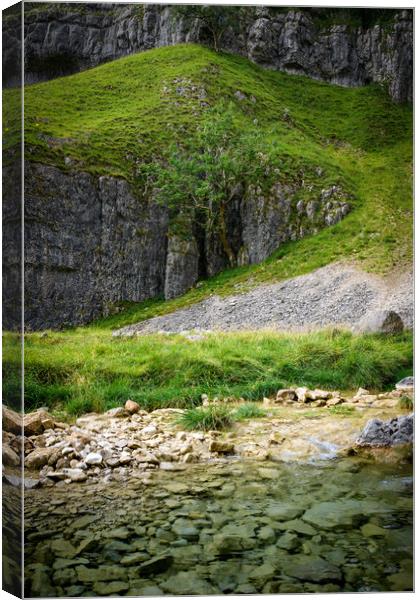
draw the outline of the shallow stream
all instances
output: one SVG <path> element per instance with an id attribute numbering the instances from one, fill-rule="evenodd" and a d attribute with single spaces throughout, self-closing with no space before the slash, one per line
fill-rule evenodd
<path id="1" fill-rule="evenodd" d="M 412 590 L 412 474 L 410 466 L 363 463 L 351 458 L 321 461 L 315 464 L 229 461 L 189 466 L 184 472 L 156 471 L 149 486 L 138 480 L 98 485 L 75 484 L 25 492 L 26 543 L 25 548 L 26 593 L 29 597 L 58 596 L 268 593 Z"/>

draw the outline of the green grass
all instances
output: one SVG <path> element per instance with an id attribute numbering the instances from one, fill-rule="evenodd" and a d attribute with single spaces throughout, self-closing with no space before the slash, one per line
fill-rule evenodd
<path id="1" fill-rule="evenodd" d="M 334 415 L 351 416 L 355 414 L 355 408 L 351 406 L 347 406 L 337 405 L 338 406 L 333 406 L 329 407 L 329 413 L 330 413 Z"/>
<path id="2" fill-rule="evenodd" d="M 354 195 L 353 210 L 342 222 L 299 241 L 284 244 L 262 264 L 228 270 L 200 283 L 182 297 L 166 302 L 158 298 L 138 304 L 121 304 L 119 313 L 85 327 L 41 336 L 28 333 L 25 342 L 27 408 L 38 406 L 65 407 L 73 414 L 117 406 L 130 397 L 148 409 L 161 406 L 193 407 L 199 403 L 201 394 L 233 396 L 255 401 L 289 384 L 347 389 L 361 387 L 383 388 L 412 371 L 412 338 L 408 333 L 394 338 L 352 336 L 344 333 L 334 337 L 327 332 L 303 336 L 267 334 L 223 335 L 192 343 L 180 337 L 112 338 L 110 330 L 187 306 L 216 293 L 223 296 L 248 290 L 260 284 L 300 275 L 335 261 L 350 262 L 380 274 L 393 274 L 412 265 L 412 107 L 393 104 L 385 91 L 376 86 L 348 89 L 263 69 L 238 56 L 214 52 L 196 45 L 180 45 L 133 55 L 72 76 L 30 86 L 25 89 L 25 127 L 26 159 L 59 166 L 62 170 L 79 169 L 93 174 L 121 176 L 130 181 L 142 202 L 143 184 L 138 165 L 162 156 L 171 142 L 192 137 L 207 109 L 193 95 L 179 96 L 175 78 L 187 79 L 206 90 L 206 101 L 210 106 L 222 99 L 235 101 L 235 120 L 243 132 L 256 122 L 269 143 L 273 138 L 282 150 L 281 179 L 286 182 L 303 176 L 309 185 L 321 184 L 314 177 L 315 166 L 323 167 L 322 184 L 339 183 Z M 9 403 L 17 402 L 19 388 L 18 363 L 12 352 L 12 335 L 6 334 L 4 352 L 5 367 L 4 396 Z M 5 90 L 8 102 L 4 102 L 5 149 L 14 152 L 20 135 L 15 123 L 18 90 Z M 234 98 L 238 89 L 248 97 L 243 103 Z M 71 158 L 72 166 L 65 165 L 65 157 Z M 283 119 L 286 109 L 290 119 Z"/>
<path id="3" fill-rule="evenodd" d="M 221 430 L 228 429 L 233 423 L 232 414 L 226 406 L 214 405 L 213 406 L 187 409 L 177 420 L 177 422 L 184 430 L 200 430 L 204 431 L 215 430 Z"/>
<path id="4" fill-rule="evenodd" d="M 245 403 L 247 404 L 243 404 L 236 409 L 235 409 L 233 413 L 233 417 L 235 421 L 239 421 L 246 420 L 254 418 L 262 418 L 266 416 L 266 411 L 258 406 L 254 404 L 250 403 Z"/>
<path id="5" fill-rule="evenodd" d="M 286 335 L 265 332 L 211 335 L 200 341 L 193 342 L 176 335 L 164 336 L 154 335 L 131 338 L 112 337 L 108 331 L 80 328 L 66 332 L 49 332 L 46 337 L 36 333 L 25 335 L 25 399 L 27 410 L 45 405 L 58 410 L 66 407 L 73 415 L 89 411 L 102 411 L 122 404 L 130 397 L 147 410 L 162 407 L 190 408 L 201 404 L 201 395 L 240 398 L 251 401 L 275 394 L 278 389 L 294 385 L 305 385 L 311 388 L 354 389 L 361 387 L 380 389 L 393 386 L 395 382 L 412 373 L 412 334 L 406 333 L 396 336 L 356 336 L 346 332 L 326 331 L 302 335 L 294 334 Z M 13 342 L 15 334 L 4 334 L 3 361 L 4 365 L 3 388 L 6 403 L 19 405 L 19 363 Z"/>
<path id="6" fill-rule="evenodd" d="M 414 406 L 414 402 L 413 398 L 406 396 L 402 396 L 399 401 L 398 404 L 399 408 L 403 409 L 404 410 L 413 410 Z"/>
<path id="7" fill-rule="evenodd" d="M 222 53 L 217 54 L 202 46 L 184 45 L 157 49 L 130 56 L 75 75 L 25 87 L 26 159 L 58 166 L 63 170 L 78 169 L 99 175 L 112 175 L 127 178 L 143 202 L 144 183 L 140 165 L 163 155 L 172 142 L 191 141 L 207 109 L 194 95 L 180 96 L 176 90 L 183 83 L 173 83 L 177 78 L 192 81 L 198 89 L 205 88 L 207 105 L 212 106 L 222 99 L 234 102 L 236 123 L 242 132 L 252 131 L 255 118 L 269 145 L 274 139 L 280 151 L 279 178 L 287 183 L 303 177 L 307 186 L 303 192 L 338 182 L 354 196 L 352 212 L 339 224 L 322 230 L 316 235 L 284 244 L 267 260 L 260 264 L 228 270 L 199 284 L 185 295 L 169 302 L 156 299 L 137 304 L 121 304 L 122 312 L 98 323 L 101 328 L 118 327 L 184 307 L 216 293 L 223 296 L 248 290 L 262 283 L 276 281 L 302 274 L 336 261 L 351 262 L 376 273 L 387 274 L 410 267 L 412 262 L 412 107 L 393 104 L 386 92 L 376 86 L 349 89 L 313 81 L 308 78 L 265 70 L 240 57 Z M 13 90 L 5 90 L 9 102 L 4 102 L 5 146 L 12 149 L 20 138 L 14 127 Z M 248 97 L 242 102 L 234 97 L 238 89 Z M 317 166 L 325 171 L 321 178 L 314 175 Z M 65 157 L 72 159 L 71 167 L 65 164 Z M 283 120 L 286 109 L 291 119 Z"/>

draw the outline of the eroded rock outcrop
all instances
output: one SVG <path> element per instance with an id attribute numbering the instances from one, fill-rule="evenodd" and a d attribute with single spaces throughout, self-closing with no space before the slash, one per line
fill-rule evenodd
<path id="1" fill-rule="evenodd" d="M 363 447 L 373 448 L 390 447 L 413 443 L 414 423 L 414 414 L 393 418 L 388 421 L 384 421 L 378 418 L 372 419 L 368 422 L 356 442 L 356 446 Z"/>
<path id="2" fill-rule="evenodd" d="M 385 23 L 378 24 L 374 21 L 366 27 L 356 27 L 350 23 L 349 15 L 327 20 L 320 18 L 322 10 L 277 9 L 265 7 L 248 7 L 237 13 L 240 23 L 239 32 L 227 31 L 222 40 L 222 48 L 241 54 L 266 67 L 288 72 L 307 75 L 313 78 L 345 86 L 357 86 L 375 82 L 385 86 L 394 100 L 401 103 L 412 98 L 413 40 L 412 12 L 408 10 L 393 11 Z M 173 19 L 170 5 L 140 5 L 70 4 L 39 6 L 26 4 L 25 31 L 25 51 L 26 79 L 28 83 L 78 71 L 132 53 L 152 48 L 186 42 L 207 42 L 209 32 L 198 22 L 187 26 L 181 18 Z M 14 32 L 17 16 L 12 16 L 4 21 L 4 37 L 7 41 L 3 62 L 6 83 L 14 85 L 15 59 L 20 41 Z"/>
<path id="3" fill-rule="evenodd" d="M 168 208 L 149 198 L 139 197 L 125 180 L 107 176 L 98 177 L 74 170 L 64 172 L 55 167 L 27 162 L 25 178 L 25 322 L 27 329 L 55 328 L 88 322 L 111 311 L 121 301 L 136 302 L 159 296 L 170 298 L 180 295 L 192 287 L 200 277 L 211 276 L 230 266 L 258 263 L 268 257 L 281 243 L 315 233 L 321 229 L 342 219 L 351 208 L 349 195 L 337 185 L 314 193 L 313 200 L 297 202 L 297 194 L 303 188 L 277 184 L 265 194 L 257 187 L 244 190 L 227 206 L 226 231 L 230 246 L 228 255 L 218 231 L 211 227 L 211 218 L 197 230 L 195 215 L 189 215 L 183 234 L 174 233 Z M 6 259 L 4 269 L 6 279 L 13 286 L 14 278 L 7 275 L 13 266 Z M 6 311 L 5 326 L 12 329 L 15 324 Z"/>

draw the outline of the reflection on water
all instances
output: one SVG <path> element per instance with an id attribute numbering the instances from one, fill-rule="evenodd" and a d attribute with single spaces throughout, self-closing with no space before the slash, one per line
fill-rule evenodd
<path id="1" fill-rule="evenodd" d="M 230 462 L 192 466 L 182 473 L 156 472 L 152 485 L 146 486 L 139 481 L 91 487 L 83 485 L 31 491 L 26 494 L 26 594 L 33 596 L 204 594 L 412 590 L 412 480 L 410 466 L 359 464 L 354 458 L 308 465 L 270 463 Z"/>

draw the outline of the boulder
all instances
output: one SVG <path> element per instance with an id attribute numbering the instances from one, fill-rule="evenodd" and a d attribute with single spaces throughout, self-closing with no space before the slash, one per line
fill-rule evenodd
<path id="1" fill-rule="evenodd" d="M 147 575 L 158 574 L 164 572 L 170 568 L 173 563 L 173 556 L 169 554 L 162 554 L 142 563 L 136 570 L 136 572 L 139 577 L 143 577 Z"/>
<path id="2" fill-rule="evenodd" d="M 130 413 L 131 414 L 137 413 L 140 409 L 140 407 L 138 403 L 134 401 L 130 400 L 127 400 L 124 407 L 126 411 Z"/>
<path id="3" fill-rule="evenodd" d="M 374 508 L 354 499 L 340 499 L 334 502 L 327 501 L 315 504 L 303 514 L 302 520 L 316 528 L 333 531 L 337 529 L 351 529 L 360 524 L 366 518 L 368 510 L 374 510 Z"/>
<path id="4" fill-rule="evenodd" d="M 356 446 L 365 447 L 388 447 L 411 443 L 413 442 L 414 414 L 406 416 L 396 417 L 388 421 L 383 421 L 377 418 L 369 420 L 361 434 L 356 441 Z"/>
<path id="5" fill-rule="evenodd" d="M 223 441 L 217 440 L 212 440 L 210 443 L 209 447 L 209 451 L 221 454 L 232 454 L 234 451 L 234 444 L 230 442 Z"/>
<path id="6" fill-rule="evenodd" d="M 309 392 L 308 388 L 306 387 L 299 387 L 294 390 L 297 397 L 298 402 L 300 402 L 305 403 L 309 398 L 308 392 Z"/>
<path id="7" fill-rule="evenodd" d="M 53 447 L 49 447 L 47 448 L 37 448 L 27 455 L 25 459 L 25 467 L 29 469 L 39 469 L 48 464 L 52 466 L 56 463 L 60 455 L 60 449 Z"/>
<path id="8" fill-rule="evenodd" d="M 294 389 L 288 388 L 290 389 L 282 389 L 278 390 L 276 397 L 276 402 L 278 403 L 291 402 L 297 401 L 297 397 L 296 393 Z"/>
<path id="9" fill-rule="evenodd" d="M 319 389 L 315 389 L 315 390 L 308 391 L 307 397 L 311 400 L 315 400 L 313 401 L 322 400 L 327 400 L 331 398 L 332 398 L 333 393 L 329 391 Z"/>
<path id="10" fill-rule="evenodd" d="M 93 588 L 94 592 L 99 596 L 119 595 L 120 593 L 128 590 L 129 586 L 128 582 L 121 581 L 103 582 L 99 581 L 94 583 Z"/>
<path id="11" fill-rule="evenodd" d="M 170 594 L 181 595 L 209 595 L 216 594 L 220 591 L 211 585 L 208 581 L 200 577 L 190 570 L 188 571 L 181 571 L 170 577 L 162 583 L 162 589 Z"/>
<path id="12" fill-rule="evenodd" d="M 38 411 L 24 415 L 23 419 L 24 433 L 27 436 L 38 435 L 42 433 L 46 429 L 52 429 L 54 426 L 54 422 L 51 416 L 46 411 L 42 410 L 38 410 Z"/>
<path id="13" fill-rule="evenodd" d="M 407 391 L 408 391 L 412 392 L 414 387 L 414 378 L 413 376 L 409 376 L 399 381 L 395 386 L 396 390 Z"/>
<path id="14" fill-rule="evenodd" d="M 379 333 L 390 334 L 399 333 L 404 330 L 404 324 L 399 314 L 391 310 L 378 310 L 370 313 L 363 319 L 359 323 L 358 330 L 363 333 Z"/>
<path id="15" fill-rule="evenodd" d="M 287 563 L 284 567 L 284 572 L 287 576 L 304 581 L 310 581 L 315 583 L 319 583 L 331 581 L 339 581 L 343 578 L 340 569 L 334 565 L 317 556 L 292 555 Z"/>
<path id="16" fill-rule="evenodd" d="M 330 407 L 331 406 L 335 406 L 343 403 L 344 401 L 343 399 L 339 398 L 330 398 L 330 399 L 326 401 L 326 406 Z"/>
<path id="17" fill-rule="evenodd" d="M 4 406 L 3 405 L 2 412 L 2 425 L 3 431 L 9 432 L 17 435 L 21 435 L 23 426 L 22 416 L 14 411 Z"/>
<path id="18" fill-rule="evenodd" d="M 6 466 L 15 467 L 19 466 L 20 462 L 20 458 L 18 454 L 8 445 L 3 443 L 2 446 L 2 455 L 3 465 Z"/>

